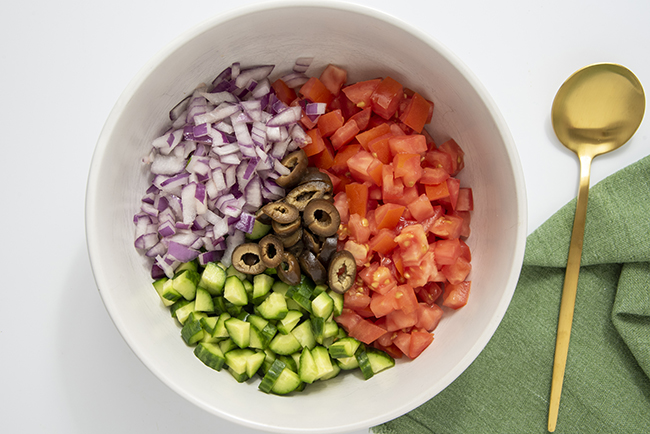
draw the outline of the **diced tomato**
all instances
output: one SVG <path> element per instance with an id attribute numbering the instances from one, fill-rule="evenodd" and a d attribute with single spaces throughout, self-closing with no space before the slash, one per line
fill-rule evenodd
<path id="1" fill-rule="evenodd" d="M 319 78 L 325 87 L 335 96 L 339 95 L 341 89 L 347 80 L 347 71 L 344 69 L 330 63 L 321 74 Z"/>
<path id="2" fill-rule="evenodd" d="M 398 308 L 402 310 L 404 313 L 409 314 L 417 310 L 418 306 L 417 298 L 413 289 L 409 284 L 405 284 L 396 287 L 395 292 L 395 298 L 397 302 Z"/>
<path id="3" fill-rule="evenodd" d="M 432 334 L 425 331 L 421 331 L 413 330 L 410 334 L 411 336 L 409 348 L 409 352 L 406 354 L 409 358 L 414 359 L 418 357 L 433 341 L 434 338 Z"/>
<path id="4" fill-rule="evenodd" d="M 386 329 L 382 328 L 371 321 L 367 319 L 362 319 L 349 331 L 349 335 L 362 342 L 366 344 L 370 344 L 382 336 L 386 333 Z"/>
<path id="5" fill-rule="evenodd" d="M 384 202 L 389 202 L 396 201 L 401 199 L 404 191 L 404 187 L 402 179 L 395 179 L 393 173 L 393 167 L 390 165 L 385 165 L 382 169 L 382 195 Z"/>
<path id="6" fill-rule="evenodd" d="M 460 241 L 457 237 L 456 239 L 446 240 L 442 239 L 435 242 L 434 246 L 434 250 L 435 260 L 438 265 L 449 265 L 454 264 L 461 255 L 462 254 Z"/>
<path id="7" fill-rule="evenodd" d="M 412 202 L 407 206 L 412 215 L 414 219 L 418 221 L 422 221 L 435 215 L 435 213 L 432 205 L 430 200 L 426 194 L 421 194 L 416 200 Z"/>
<path id="8" fill-rule="evenodd" d="M 365 243 L 369 240 L 370 236 L 370 230 L 368 220 L 356 213 L 349 215 L 348 230 L 352 239 L 359 243 Z"/>
<path id="9" fill-rule="evenodd" d="M 443 266 L 441 270 L 443 274 L 446 278 L 451 284 L 458 284 L 462 282 L 466 279 L 468 275 L 471 270 L 471 264 L 462 257 L 460 257 L 452 264 Z"/>
<path id="10" fill-rule="evenodd" d="M 384 228 L 379 230 L 377 234 L 369 240 L 368 246 L 370 251 L 379 253 L 383 255 L 387 255 L 397 246 L 397 242 L 395 240 L 395 232 L 386 228 Z"/>
<path id="11" fill-rule="evenodd" d="M 452 159 L 451 155 L 448 154 L 437 149 L 426 151 L 425 156 L 425 161 L 428 166 L 434 168 L 440 168 L 444 170 L 449 174 L 453 173 Z"/>
<path id="12" fill-rule="evenodd" d="M 359 150 L 356 154 L 351 156 L 347 161 L 348 169 L 354 179 L 360 182 L 367 182 L 374 183 L 373 178 L 369 175 L 368 171 L 371 164 L 375 159 L 370 153 L 364 150 Z"/>
<path id="13" fill-rule="evenodd" d="M 344 87 L 342 90 L 350 101 L 359 107 L 364 108 L 370 106 L 371 102 L 371 97 L 377 87 L 381 81 L 381 79 L 374 79 L 360 82 Z"/>
<path id="14" fill-rule="evenodd" d="M 375 138 L 371 140 L 367 143 L 368 150 L 378 159 L 384 164 L 390 164 L 393 158 L 391 153 L 389 143 L 389 139 L 394 136 L 391 131 L 385 134 Z"/>
<path id="15" fill-rule="evenodd" d="M 368 175 L 374 183 L 376 187 L 381 187 L 383 182 L 383 168 L 384 164 L 379 160 L 375 158 L 370 164 L 367 169 Z M 372 197 L 376 200 L 382 199 L 382 194 L 380 188 L 376 188 L 375 190 L 377 193 L 377 197 Z"/>
<path id="16" fill-rule="evenodd" d="M 337 193 L 334 197 L 334 205 L 339 213 L 341 220 L 341 224 L 347 224 L 349 219 L 349 207 L 347 195 L 345 191 Z"/>
<path id="17" fill-rule="evenodd" d="M 457 284 L 446 284 L 444 289 L 443 298 L 443 306 L 449 307 L 454 309 L 458 309 L 466 305 L 469 295 L 471 287 L 471 281 L 464 281 Z"/>
<path id="18" fill-rule="evenodd" d="M 452 169 L 450 172 L 450 176 L 455 176 L 458 172 L 464 168 L 464 152 L 460 147 L 455 141 L 454 139 L 450 139 L 439 146 L 438 150 L 448 154 L 451 158 Z"/>
<path id="19" fill-rule="evenodd" d="M 346 185 L 345 189 L 347 196 L 350 215 L 357 214 L 365 219 L 368 205 L 368 185 L 354 182 Z"/>
<path id="20" fill-rule="evenodd" d="M 461 254 L 460 256 L 464 258 L 467 262 L 471 262 L 471 251 L 469 247 L 466 243 L 466 242 L 459 238 L 459 242 L 461 247 Z"/>
<path id="21" fill-rule="evenodd" d="M 415 131 L 420 134 L 429 117 L 429 116 L 433 111 L 433 103 L 430 102 L 417 93 L 414 93 L 412 97 L 410 98 L 406 107 L 400 117 L 400 120 Z"/>
<path id="22" fill-rule="evenodd" d="M 418 288 L 416 294 L 419 300 L 424 303 L 428 304 L 429 306 L 433 306 L 441 295 L 442 295 L 443 291 L 442 287 L 437 283 L 432 281 Z"/>
<path id="23" fill-rule="evenodd" d="M 358 142 L 368 151 L 368 143 L 376 138 L 390 133 L 390 127 L 387 123 L 383 123 L 376 127 L 367 130 L 360 133 L 356 136 Z"/>
<path id="24" fill-rule="evenodd" d="M 334 173 L 338 175 L 342 175 L 349 170 L 347 164 L 348 159 L 359 152 L 361 146 L 357 144 L 351 144 L 346 147 L 339 149 L 334 158 L 334 160 L 330 170 Z"/>
<path id="25" fill-rule="evenodd" d="M 333 100 L 333 95 L 317 77 L 312 77 L 301 87 L 299 92 L 306 98 L 312 102 L 329 104 Z"/>
<path id="26" fill-rule="evenodd" d="M 425 185 L 425 191 L 427 198 L 431 201 L 437 201 L 441 199 L 448 198 L 449 196 L 449 192 L 448 185 L 446 181 L 445 181 L 440 184 L 434 185 Z"/>
<path id="27" fill-rule="evenodd" d="M 335 131 L 330 138 L 333 148 L 339 150 L 342 146 L 351 142 L 359 132 L 360 130 L 358 126 L 354 120 L 348 120 L 346 123 Z"/>
<path id="28" fill-rule="evenodd" d="M 401 84 L 390 77 L 386 77 L 378 85 L 371 96 L 372 111 L 385 119 L 390 119 L 396 112 L 403 94 L 403 88 Z"/>
<path id="29" fill-rule="evenodd" d="M 405 208 L 404 206 L 392 203 L 386 203 L 386 204 L 379 206 L 375 211 L 374 217 L 377 224 L 377 229 L 380 230 L 384 228 L 390 229 L 394 229 L 399 221 L 399 220 L 402 215 Z"/>
<path id="30" fill-rule="evenodd" d="M 402 195 L 397 199 L 396 198 L 395 202 L 400 204 L 406 206 L 416 200 L 420 195 L 418 186 L 407 187 L 409 186 L 404 186 Z M 404 216 L 406 217 L 410 212 L 408 208 L 406 208 Z"/>
<path id="31" fill-rule="evenodd" d="M 362 285 L 355 285 L 344 293 L 344 307 L 355 310 L 355 311 L 363 308 L 369 306 L 371 300 L 370 297 L 370 291 L 366 286 Z"/>
<path id="32" fill-rule="evenodd" d="M 311 138 L 311 142 L 304 146 L 302 148 L 308 158 L 309 157 L 315 155 L 325 150 L 325 143 L 319 129 L 311 129 L 306 132 L 307 136 Z"/>
<path id="33" fill-rule="evenodd" d="M 399 244 L 403 263 L 406 267 L 419 265 L 421 260 L 427 252 L 429 247 L 427 238 L 422 226 L 418 224 L 406 226 L 394 240 Z"/>
<path id="34" fill-rule="evenodd" d="M 458 194 L 457 202 L 455 209 L 458 211 L 473 211 L 473 193 L 471 188 L 460 188 Z"/>
<path id="35" fill-rule="evenodd" d="M 334 151 L 331 146 L 328 140 L 323 139 L 325 149 L 319 153 L 309 157 L 310 166 L 316 167 L 322 170 L 329 170 L 332 166 L 334 162 Z M 333 187 L 336 188 L 336 185 L 334 185 L 334 179 L 333 181 Z"/>
<path id="36" fill-rule="evenodd" d="M 424 167 L 422 175 L 420 179 L 420 184 L 431 185 L 435 185 L 440 184 L 446 181 L 449 177 L 449 173 L 443 169 L 439 167 L 434 168 L 430 167 Z"/>
<path id="37" fill-rule="evenodd" d="M 398 309 L 391 312 L 386 315 L 386 327 L 387 331 L 395 331 L 405 329 L 414 326 L 417 322 L 417 309 L 409 313 L 405 313 L 404 311 Z"/>
<path id="38" fill-rule="evenodd" d="M 379 345 L 377 340 L 373 344 L 374 347 L 389 354 L 389 355 L 395 359 L 399 359 L 403 357 L 404 355 L 400 349 L 395 345 L 393 344 L 386 346 L 384 346 L 380 344 Z M 389 336 L 392 334 L 388 333 L 386 334 Z"/>
<path id="39" fill-rule="evenodd" d="M 399 308 L 395 297 L 395 293 L 396 285 L 392 290 L 384 294 L 381 294 L 377 292 L 373 293 L 371 298 L 370 307 L 374 314 L 376 318 L 380 318 L 385 316 Z"/>
<path id="40" fill-rule="evenodd" d="M 428 149 L 425 137 L 419 133 L 414 135 L 396 135 L 389 139 L 389 145 L 392 155 L 394 156 L 401 153 L 410 154 L 416 154 L 425 155 Z"/>
<path id="41" fill-rule="evenodd" d="M 398 331 L 398 332 L 394 334 L 393 341 L 394 345 L 398 347 L 405 355 L 409 355 L 410 344 L 411 338 L 411 334 L 402 331 Z"/>
<path id="42" fill-rule="evenodd" d="M 401 153 L 395 155 L 393 160 L 394 174 L 394 178 L 402 178 L 404 183 L 405 187 L 413 187 L 419 180 L 422 174 L 422 168 L 420 164 L 420 154 L 413 154 Z"/>
<path id="43" fill-rule="evenodd" d="M 353 310 L 348 308 L 343 308 L 342 313 L 334 318 L 336 322 L 340 325 L 347 331 L 353 329 L 355 325 L 364 319 Z"/>
<path id="44" fill-rule="evenodd" d="M 449 192 L 449 201 L 451 208 L 455 210 L 456 208 L 460 187 L 460 182 L 457 178 L 449 177 L 446 181 Z"/>
<path id="45" fill-rule="evenodd" d="M 453 215 L 443 215 L 436 220 L 432 226 L 431 230 L 437 237 L 447 239 L 451 239 L 460 237 L 463 222 L 463 218 Z"/>
<path id="46" fill-rule="evenodd" d="M 432 248 L 430 247 L 420 260 L 419 264 L 408 266 L 405 275 L 409 284 L 414 288 L 422 286 L 433 279 L 438 275 L 438 270 Z"/>
<path id="47" fill-rule="evenodd" d="M 356 122 L 358 127 L 361 132 L 366 129 L 369 123 L 370 117 L 372 112 L 370 107 L 367 107 L 350 117 L 350 119 Z"/>
<path id="48" fill-rule="evenodd" d="M 340 109 L 337 109 L 326 113 L 319 116 L 317 123 L 319 129 L 323 137 L 328 137 L 332 135 L 338 129 L 344 125 L 345 120 Z"/>
<path id="49" fill-rule="evenodd" d="M 361 244 L 356 242 L 352 240 L 347 240 L 344 245 L 344 249 L 350 252 L 354 256 L 357 267 L 361 267 L 365 265 L 368 259 L 369 249 L 367 245 Z"/>
<path id="50" fill-rule="evenodd" d="M 297 97 L 295 90 L 291 88 L 281 79 L 277 79 L 271 85 L 275 92 L 276 97 L 286 105 L 290 105 Z"/>
<path id="51" fill-rule="evenodd" d="M 355 104 L 351 102 L 343 92 L 340 92 L 332 101 L 328 106 L 328 110 L 341 110 L 344 119 L 348 119 L 355 114 L 361 110 L 355 105 Z"/>

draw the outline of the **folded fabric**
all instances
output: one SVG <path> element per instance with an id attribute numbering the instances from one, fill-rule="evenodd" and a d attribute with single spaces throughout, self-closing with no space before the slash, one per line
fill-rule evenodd
<path id="1" fill-rule="evenodd" d="M 581 268 L 571 337 L 556 433 L 650 433 L 650 155 L 612 175 L 591 188 L 590 193 Z M 547 433 L 548 404 L 560 301 L 576 202 L 574 198 L 528 237 L 523 268 L 514 296 L 501 324 L 484 350 L 463 374 L 440 394 L 408 414 L 372 429 L 375 434 L 465 433 Z"/>

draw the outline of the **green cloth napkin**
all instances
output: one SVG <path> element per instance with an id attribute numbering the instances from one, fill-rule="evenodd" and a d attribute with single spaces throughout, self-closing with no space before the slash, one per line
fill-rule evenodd
<path id="1" fill-rule="evenodd" d="M 590 191 L 582 261 L 571 337 L 556 433 L 650 433 L 650 155 L 623 169 L 594 186 Z M 576 203 L 575 198 L 528 237 L 523 268 L 514 296 L 501 324 L 484 350 L 463 374 L 440 394 L 408 414 L 372 429 L 375 434 L 464 433 L 546 433 L 555 339 L 561 294 Z"/>

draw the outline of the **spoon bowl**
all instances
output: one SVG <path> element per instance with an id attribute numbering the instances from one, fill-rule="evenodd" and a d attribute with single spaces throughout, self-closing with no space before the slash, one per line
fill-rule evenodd
<path id="1" fill-rule="evenodd" d="M 578 155 L 580 162 L 580 180 L 574 221 L 562 294 L 558 324 L 549 406 L 548 431 L 553 432 L 556 426 L 574 310 L 586 219 L 591 163 L 594 157 L 615 150 L 628 142 L 640 125 L 645 112 L 645 96 L 643 88 L 637 77 L 628 69 L 621 65 L 608 63 L 599 63 L 582 68 L 569 77 L 560 88 L 554 100 L 551 113 L 553 127 L 558 138 L 563 145 Z"/>

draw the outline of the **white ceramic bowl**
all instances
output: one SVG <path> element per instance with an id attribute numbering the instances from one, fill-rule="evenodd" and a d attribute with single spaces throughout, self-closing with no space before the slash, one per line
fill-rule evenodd
<path id="1" fill-rule="evenodd" d="M 137 75 L 118 100 L 99 138 L 90 168 L 86 202 L 87 242 L 94 275 L 103 301 L 119 332 L 143 363 L 169 387 L 198 406 L 218 416 L 256 429 L 286 433 L 342 432 L 366 428 L 400 416 L 438 394 L 468 367 L 491 338 L 509 305 L 522 265 L 527 220 L 524 181 L 514 142 L 495 104 L 477 79 L 452 53 L 428 36 L 402 22 L 374 10 L 338 3 L 267 3 L 219 16 L 197 25 L 160 52 Z M 133 246 L 134 225 L 131 220 L 150 181 L 140 159 L 148 152 L 152 139 L 164 132 L 168 111 L 199 83 L 210 79 L 235 60 L 245 65 L 276 63 L 276 71 L 288 71 L 299 56 L 316 56 L 310 71 L 318 73 L 330 62 L 348 69 L 350 82 L 389 75 L 436 103 L 430 132 L 439 141 L 452 136 L 466 151 L 466 165 L 460 182 L 473 188 L 475 203 L 469 244 L 473 250 L 472 291 L 467 307 L 446 314 L 436 331 L 434 343 L 415 361 L 399 360 L 396 367 L 365 381 L 354 375 L 344 375 L 308 388 L 305 392 L 286 397 L 263 394 L 255 384 L 239 384 L 225 372 L 215 372 L 202 364 L 180 338 L 180 330 L 152 288 L 148 265 Z"/>

